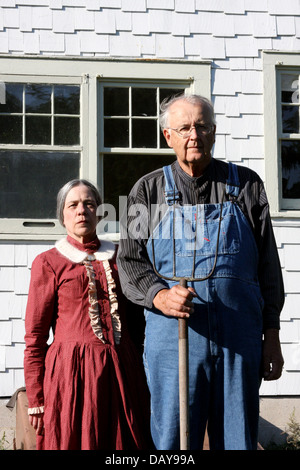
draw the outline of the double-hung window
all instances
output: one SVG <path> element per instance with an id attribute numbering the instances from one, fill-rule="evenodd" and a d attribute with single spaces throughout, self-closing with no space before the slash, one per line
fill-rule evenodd
<path id="1" fill-rule="evenodd" d="M 299 54 L 289 53 L 280 53 L 264 52 L 264 72 L 265 84 L 264 89 L 265 111 L 265 149 L 266 171 L 266 184 L 272 215 L 276 217 L 300 217 L 300 103 L 299 99 L 300 65 Z"/>
<path id="2" fill-rule="evenodd" d="M 56 196 L 59 189 L 68 181 L 75 178 L 84 178 L 99 186 L 104 204 L 112 208 L 100 229 L 109 238 L 118 239 L 118 224 L 122 203 L 133 185 L 141 176 L 174 160 L 174 153 L 166 144 L 159 127 L 159 105 L 165 97 L 179 93 L 198 93 L 210 98 L 210 64 L 206 62 L 159 62 L 77 58 L 29 58 L 5 57 L 0 60 L 0 239 L 36 239 L 53 240 L 65 233 L 56 217 Z"/>

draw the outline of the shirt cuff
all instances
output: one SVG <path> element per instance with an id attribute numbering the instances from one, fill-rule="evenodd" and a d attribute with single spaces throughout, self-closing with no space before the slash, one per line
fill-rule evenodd
<path id="1" fill-rule="evenodd" d="M 160 290 L 166 289 L 170 288 L 165 284 L 161 283 L 155 283 L 148 291 L 145 300 L 145 305 L 143 305 L 147 308 L 152 308 L 153 306 L 153 300 L 157 294 Z"/>

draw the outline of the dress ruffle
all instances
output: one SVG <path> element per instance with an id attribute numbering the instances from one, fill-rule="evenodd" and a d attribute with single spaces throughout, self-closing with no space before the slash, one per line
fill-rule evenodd
<path id="1" fill-rule="evenodd" d="M 93 267 L 89 260 L 85 260 L 83 263 L 86 269 L 89 281 L 88 288 L 88 297 L 90 306 L 88 311 L 92 328 L 94 333 L 98 339 L 105 343 L 105 338 L 104 340 L 103 334 L 99 311 L 96 286 L 95 279 L 95 275 Z"/>
<path id="2" fill-rule="evenodd" d="M 89 280 L 88 291 L 88 296 L 90 305 L 89 310 L 89 316 L 94 334 L 104 343 L 106 342 L 103 335 L 99 311 L 94 269 L 89 258 L 83 262 L 86 269 Z M 121 334 L 121 323 L 118 311 L 118 304 L 116 292 L 115 293 L 116 285 L 112 275 L 112 271 L 108 260 L 104 260 L 103 265 L 107 281 L 109 301 L 110 305 L 110 312 L 112 319 L 115 344 L 120 344 Z M 90 259 L 93 255 L 89 255 Z"/>
<path id="3" fill-rule="evenodd" d="M 119 344 L 121 339 L 121 325 L 120 316 L 118 312 L 118 304 L 117 295 L 115 289 L 116 289 L 116 285 L 112 275 L 112 271 L 108 260 L 104 260 L 103 265 L 107 281 L 110 306 L 110 313 L 112 318 L 112 322 L 114 335 L 115 344 Z"/>

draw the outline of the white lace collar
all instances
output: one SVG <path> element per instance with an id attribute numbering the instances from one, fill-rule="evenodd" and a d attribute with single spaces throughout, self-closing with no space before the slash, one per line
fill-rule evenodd
<path id="1" fill-rule="evenodd" d="M 67 238 L 63 238 L 55 243 L 56 249 L 64 256 L 73 262 L 78 263 L 83 263 L 83 261 L 87 260 L 91 261 L 95 260 L 102 261 L 111 259 L 114 255 L 116 247 L 113 243 L 106 240 L 101 240 L 101 244 L 97 252 L 90 254 L 86 252 L 80 250 L 72 245 L 68 242 Z"/>

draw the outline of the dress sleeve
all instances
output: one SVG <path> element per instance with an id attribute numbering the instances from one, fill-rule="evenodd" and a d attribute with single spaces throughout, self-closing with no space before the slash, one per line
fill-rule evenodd
<path id="1" fill-rule="evenodd" d="M 44 364 L 50 327 L 53 319 L 54 313 L 56 282 L 55 274 L 45 258 L 44 254 L 37 256 L 32 265 L 30 283 L 25 320 L 25 340 L 24 367 L 25 381 L 28 400 L 29 414 L 31 414 L 43 412 L 44 401 L 43 392 Z"/>

